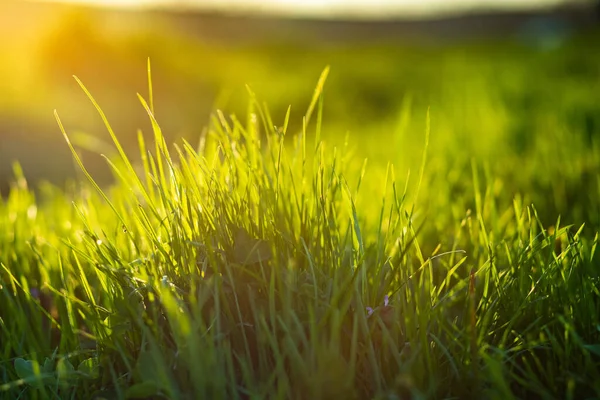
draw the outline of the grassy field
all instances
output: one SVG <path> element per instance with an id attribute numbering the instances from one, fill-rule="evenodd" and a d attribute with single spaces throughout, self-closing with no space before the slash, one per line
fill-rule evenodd
<path id="1" fill-rule="evenodd" d="M 600 58 L 589 50 L 599 35 L 591 33 L 549 51 L 502 42 L 420 49 L 377 46 L 290 52 L 275 46 L 230 59 L 215 52 L 212 83 L 236 88 L 228 109 L 215 110 L 200 140 L 173 140 L 160 121 L 178 108 L 163 102 L 153 86 L 166 85 L 155 77 L 140 94 L 137 107 L 145 113 L 152 130 L 123 138 L 109 124 L 120 103 L 96 104 L 84 78 L 76 88 L 89 102 L 57 111 L 56 121 L 81 177 L 62 187 L 45 182 L 34 192 L 17 163 L 9 195 L 0 200 L 0 398 L 55 399 L 105 398 L 232 399 L 284 398 L 463 399 L 591 399 L 600 397 L 600 265 L 597 250 L 600 227 Z M 95 127 L 107 126 L 101 139 L 109 144 L 104 160 L 115 183 L 99 185 L 61 120 L 82 111 Z M 178 56 L 186 42 L 182 39 L 159 57 L 169 70 L 201 58 L 192 41 L 186 58 Z M 254 84 L 244 88 L 245 72 Z M 368 69 L 356 61 L 369 59 Z"/>

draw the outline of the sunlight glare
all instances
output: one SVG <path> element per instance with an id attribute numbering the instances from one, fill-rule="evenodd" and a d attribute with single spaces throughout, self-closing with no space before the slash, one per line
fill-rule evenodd
<path id="1" fill-rule="evenodd" d="M 40 1 L 57 1 L 65 3 L 75 3 L 100 7 L 139 8 L 159 7 L 164 8 L 187 8 L 223 10 L 252 10 L 270 13 L 299 14 L 318 16 L 350 14 L 348 15 L 379 16 L 422 14 L 433 14 L 454 11 L 458 12 L 476 8 L 521 8 L 551 6 L 566 2 L 568 0 L 272 0 L 268 1 L 262 0 L 36 0 Z"/>

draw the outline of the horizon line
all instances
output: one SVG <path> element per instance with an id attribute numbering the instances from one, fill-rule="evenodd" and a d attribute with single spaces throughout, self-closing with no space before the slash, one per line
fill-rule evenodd
<path id="1" fill-rule="evenodd" d="M 218 3 L 201 4 L 188 0 L 184 0 L 175 2 L 162 0 L 145 0 L 136 4 L 125 2 L 120 4 L 86 0 L 27 0 L 31 3 L 42 3 L 58 5 L 68 5 L 87 8 L 135 11 L 199 12 L 215 13 L 235 15 L 244 15 L 289 18 L 381 20 L 405 18 L 410 19 L 446 17 L 476 13 L 528 12 L 539 10 L 551 10 L 563 7 L 576 7 L 594 4 L 589 0 L 546 0 L 512 1 L 508 4 L 501 5 L 499 0 L 490 0 L 485 4 L 481 1 L 474 1 L 470 4 L 466 3 L 438 8 L 430 6 L 426 7 L 421 6 L 414 7 L 408 6 L 390 5 L 382 7 L 371 8 L 370 12 L 352 7 L 346 8 L 332 7 L 328 9 L 314 10 L 307 8 L 297 10 L 290 4 L 268 9 L 259 6 L 251 0 L 242 5 L 236 4 L 224 6 L 222 2 Z M 436 2 L 441 0 L 429 0 L 432 4 Z"/>

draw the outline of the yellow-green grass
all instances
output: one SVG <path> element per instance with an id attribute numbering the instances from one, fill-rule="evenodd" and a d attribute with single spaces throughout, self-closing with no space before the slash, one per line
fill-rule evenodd
<path id="1" fill-rule="evenodd" d="M 115 185 L 97 186 L 56 113 L 56 119 L 82 176 L 64 190 L 47 184 L 34 196 L 17 165 L 11 193 L 0 204 L 0 396 L 7 398 L 379 398 L 592 398 L 600 396 L 600 304 L 598 258 L 600 144 L 596 132 L 587 133 L 581 125 L 567 125 L 567 116 L 578 99 L 588 108 L 592 96 L 575 83 L 557 103 L 545 104 L 541 92 L 530 95 L 544 105 L 522 109 L 501 97 L 530 90 L 516 67 L 504 76 L 483 72 L 465 80 L 466 92 L 442 92 L 430 109 L 413 107 L 411 97 L 405 95 L 397 120 L 361 126 L 358 115 L 348 115 L 350 134 L 343 136 L 343 119 L 327 124 L 327 68 L 319 80 L 307 110 L 292 108 L 276 119 L 249 87 L 247 114 L 236 117 L 217 110 L 200 143 L 167 143 L 157 119 L 151 81 L 139 104 L 150 118 L 154 141 L 145 141 L 139 133 L 139 154 L 128 154 L 84 83 L 79 82 L 106 126 L 114 151 L 105 159 L 114 174 Z M 477 101 L 472 114 L 451 103 Z"/>

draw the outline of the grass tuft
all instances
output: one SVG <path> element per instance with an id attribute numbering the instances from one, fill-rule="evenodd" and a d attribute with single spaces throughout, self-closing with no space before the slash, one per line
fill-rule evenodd
<path id="1" fill-rule="evenodd" d="M 291 107 L 278 125 L 251 89 L 246 122 L 217 111 L 199 147 L 184 141 L 169 150 L 156 116 L 150 65 L 148 61 L 149 102 L 137 95 L 151 122 L 155 146 L 147 145 L 139 132 L 140 167 L 129 160 L 101 109 L 81 81 L 77 81 L 97 110 L 118 151 L 118 157 L 105 156 L 117 183 L 101 189 L 83 163 L 56 113 L 56 120 L 77 164 L 87 179 L 68 192 L 49 187 L 39 202 L 16 167 L 16 183 L 0 205 L 0 377 L 0 398 L 158 398 L 181 399 L 214 398 L 376 398 L 591 398 L 600 396 L 600 289 L 597 254 L 598 226 L 565 225 L 557 215 L 554 226 L 545 225 L 525 193 L 510 194 L 501 190 L 490 166 L 473 157 L 458 167 L 450 157 L 426 152 L 436 135 L 427 112 L 422 161 L 417 184 L 398 180 L 393 162 L 385 159 L 383 172 L 370 173 L 366 160 L 352 159 L 347 147 L 330 147 L 321 134 L 324 111 L 323 94 L 329 67 L 322 72 L 299 132 L 290 132 Z M 460 177 L 463 193 L 429 172 L 431 161 L 434 167 L 470 171 Z M 312 134 L 312 113 L 318 113 Z"/>

